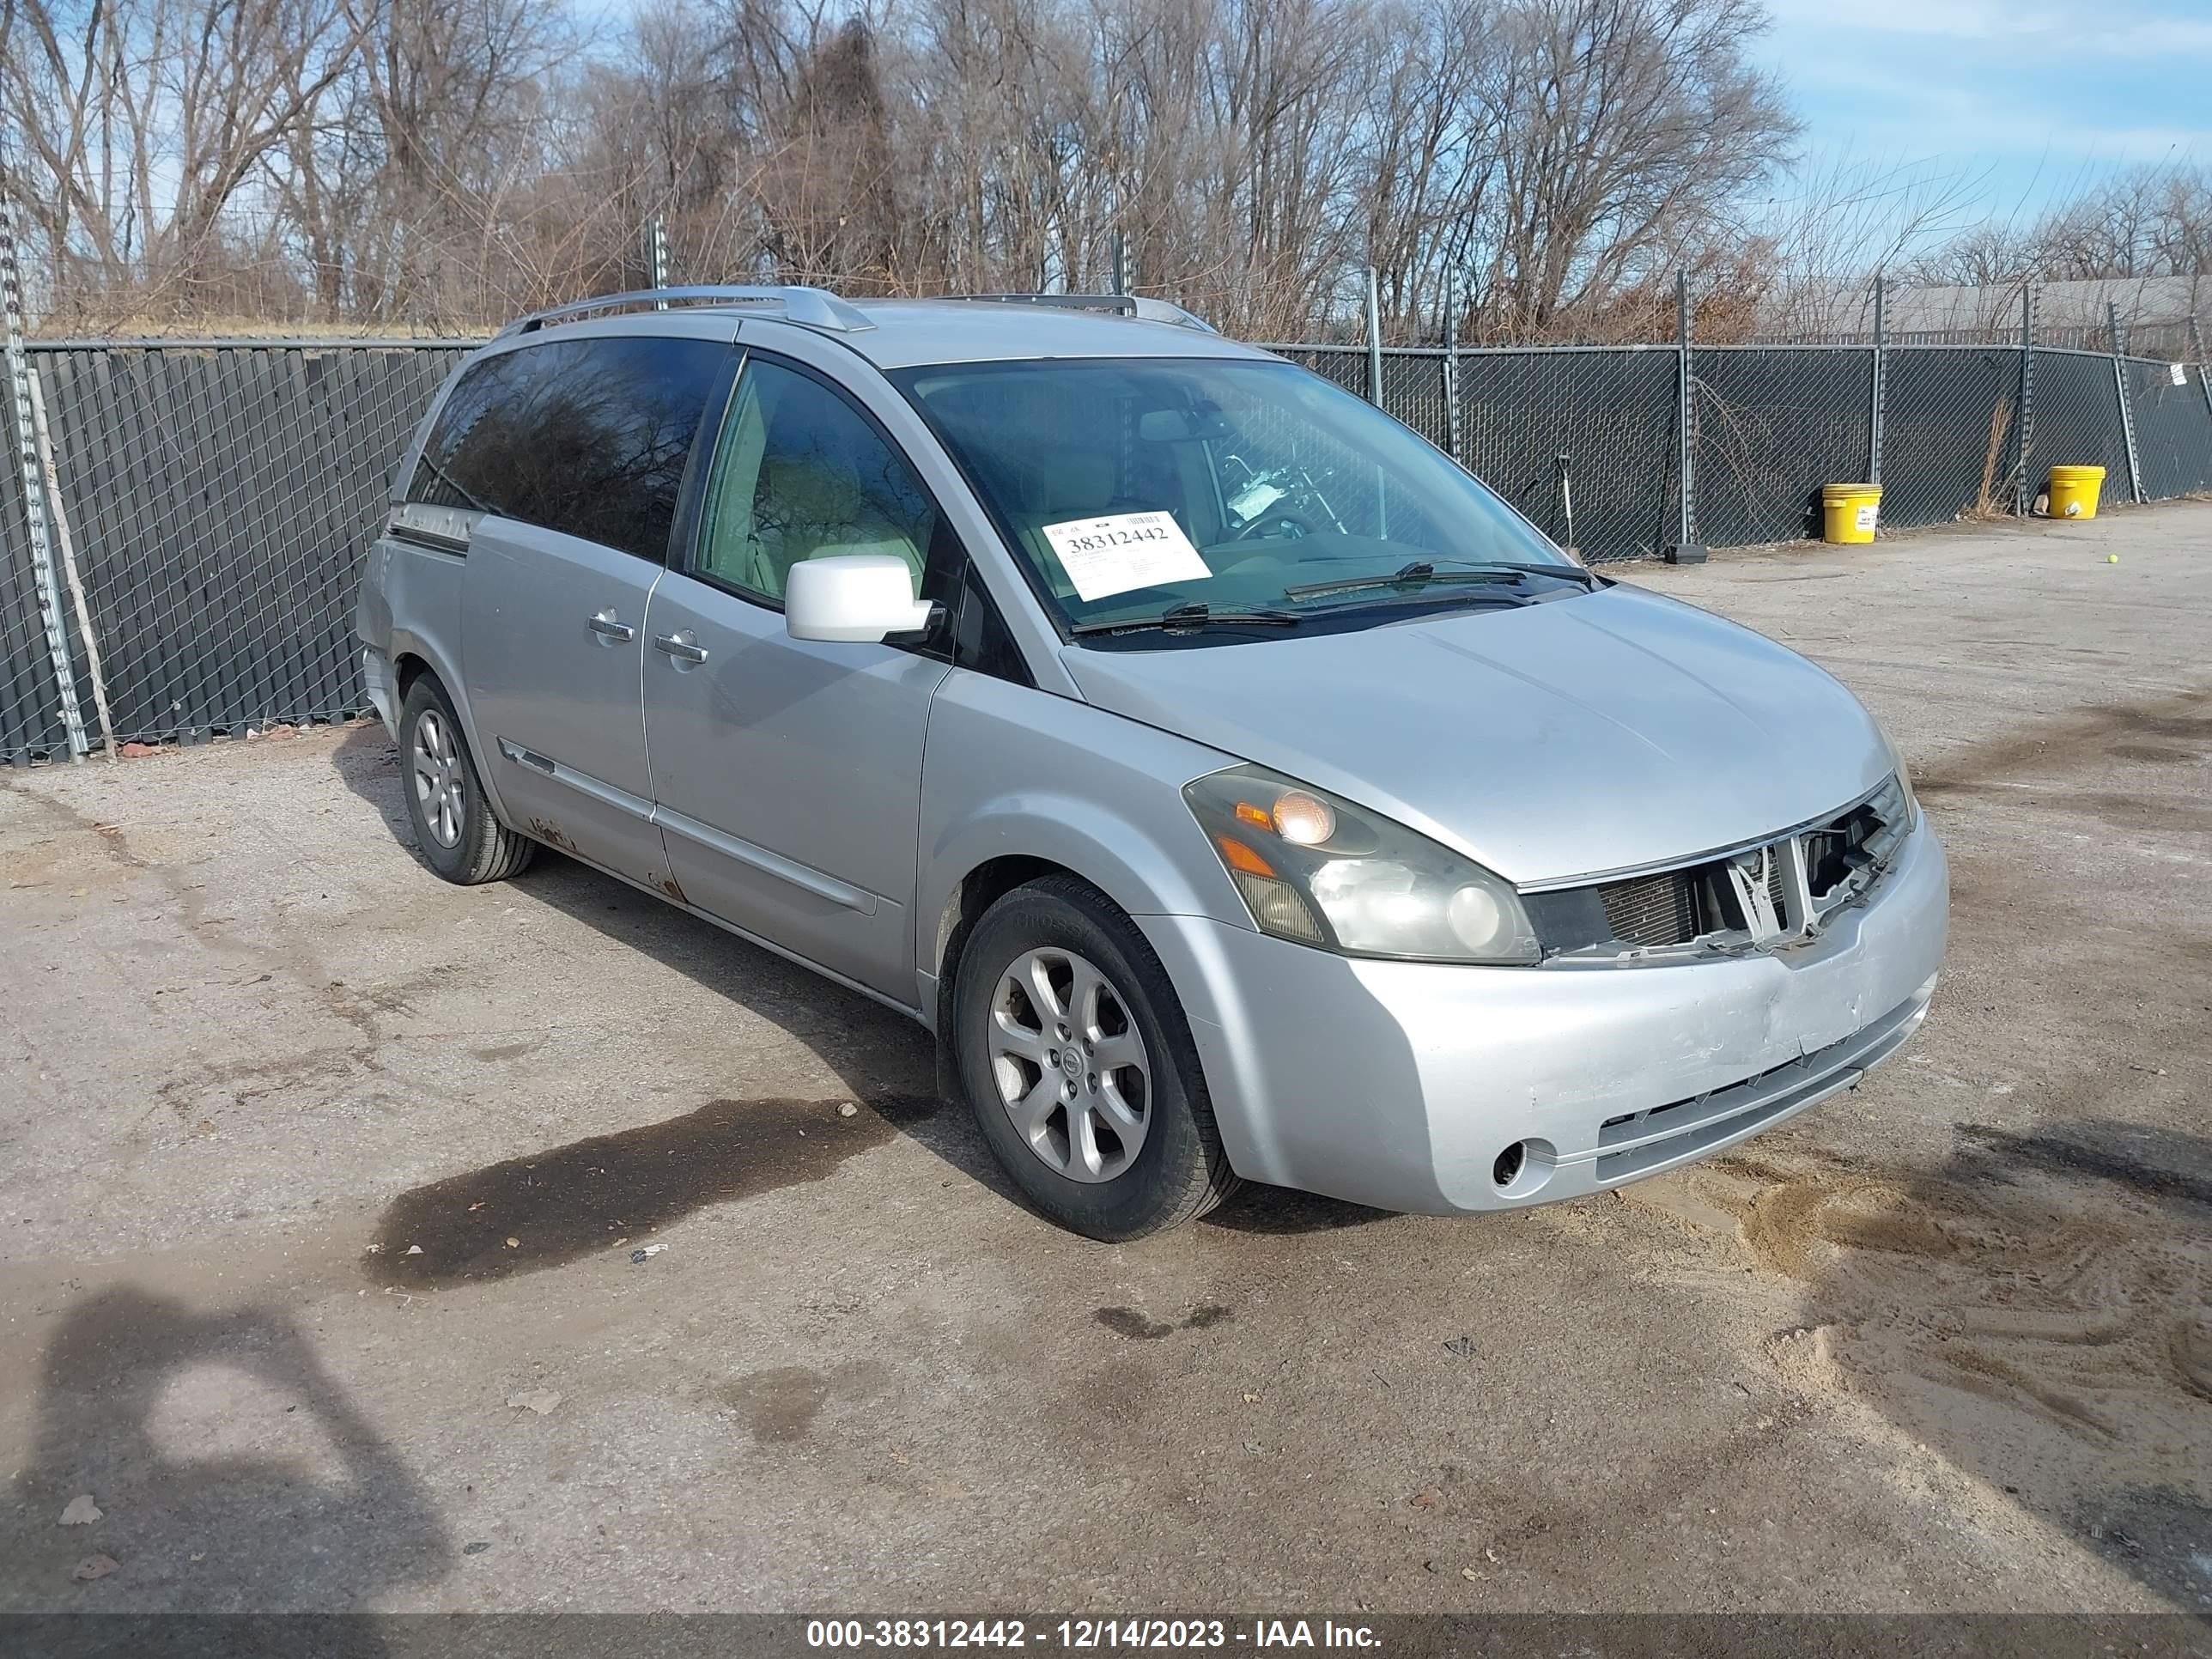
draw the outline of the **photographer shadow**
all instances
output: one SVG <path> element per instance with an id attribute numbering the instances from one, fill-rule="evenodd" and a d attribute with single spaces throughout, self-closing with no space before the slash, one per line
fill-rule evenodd
<path id="1" fill-rule="evenodd" d="M 66 1311 L 44 1351 L 33 1461 L 21 1477 L 0 1547 L 0 1607 L 15 1614 L 343 1613 L 360 1610 L 392 1589 L 441 1581 L 454 1552 L 425 1487 L 346 1396 L 289 1316 L 270 1307 L 204 1312 L 126 1285 L 95 1293 Z M 385 1647 L 371 1620 L 319 1620 L 316 1652 L 380 1654 Z M 101 1513 L 91 1524 L 57 1525 L 66 1505 L 88 1495 Z M 248 1449 L 229 1456 L 197 1452 L 194 1437 Z M 225 1640 L 219 1621 L 196 1621 L 216 1647 Z M 171 1620 L 162 1632 L 165 1652 L 184 1626 Z"/>

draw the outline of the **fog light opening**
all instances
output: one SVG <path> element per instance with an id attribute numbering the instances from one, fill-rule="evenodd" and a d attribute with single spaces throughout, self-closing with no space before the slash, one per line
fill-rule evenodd
<path id="1" fill-rule="evenodd" d="M 1555 1165 L 1555 1150 L 1547 1141 L 1533 1138 L 1513 1142 L 1498 1153 L 1492 1165 L 1492 1182 L 1501 1195 L 1513 1200 L 1534 1194 L 1547 1183 Z"/>

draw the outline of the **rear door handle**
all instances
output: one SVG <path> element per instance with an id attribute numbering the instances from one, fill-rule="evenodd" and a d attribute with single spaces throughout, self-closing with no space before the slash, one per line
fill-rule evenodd
<path id="1" fill-rule="evenodd" d="M 634 639 L 635 631 L 633 626 L 621 623 L 611 608 L 599 611 L 588 619 L 588 626 L 593 633 L 611 641 L 629 642 Z"/>
<path id="2" fill-rule="evenodd" d="M 678 660 L 696 664 L 706 660 L 708 653 L 706 649 L 697 645 L 687 631 L 674 635 L 656 636 L 653 641 L 656 649 Z"/>

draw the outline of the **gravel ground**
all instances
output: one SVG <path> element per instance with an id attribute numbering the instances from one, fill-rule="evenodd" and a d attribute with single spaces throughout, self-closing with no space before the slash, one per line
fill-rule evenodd
<path id="1" fill-rule="evenodd" d="M 1110 1249 L 1060 1234 L 1016 1204 L 963 1114 L 932 1104 L 927 1038 L 896 1017 L 558 857 L 505 886 L 449 889 L 409 851 L 391 745 L 375 726 L 227 744 L 126 763 L 0 774 L 0 1608 L 1062 1610 L 2212 1609 L 2212 1145 L 2203 1123 L 2212 1058 L 2212 505 L 2180 504 L 2079 524 L 1933 533 L 1845 552 L 1796 548 L 1626 574 L 1762 628 L 1833 668 L 1899 735 L 1954 863 L 1954 945 L 1925 1036 L 1863 1088 L 1711 1165 L 1613 1195 L 1486 1221 L 1399 1218 L 1265 1189 L 1171 1237 Z M 58 1524 L 81 1493 L 101 1518 Z"/>

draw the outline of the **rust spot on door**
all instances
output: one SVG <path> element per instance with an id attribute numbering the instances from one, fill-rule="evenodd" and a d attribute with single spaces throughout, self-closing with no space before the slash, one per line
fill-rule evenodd
<path id="1" fill-rule="evenodd" d="M 558 823 L 541 817 L 533 817 L 526 827 L 527 833 L 534 838 L 562 852 L 574 855 L 576 851 L 575 845 Z"/>

